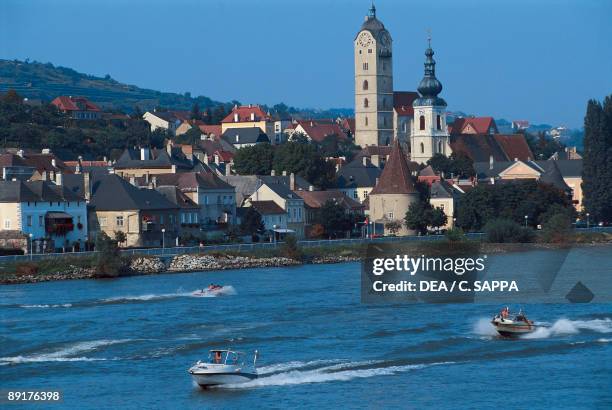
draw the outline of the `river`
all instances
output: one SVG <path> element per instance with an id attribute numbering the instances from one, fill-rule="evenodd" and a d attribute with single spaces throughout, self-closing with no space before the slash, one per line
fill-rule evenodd
<path id="1" fill-rule="evenodd" d="M 0 286 L 0 384 L 3 389 L 32 389 L 61 390 L 64 396 L 61 408 L 240 408 L 257 407 L 440 408 L 612 408 L 612 304 L 533 304 L 526 307 L 530 316 L 546 323 L 546 328 L 524 340 L 499 339 L 487 322 L 499 306 L 472 304 L 365 305 L 360 302 L 359 263 L 337 264 L 132 277 L 115 280 L 86 280 Z M 186 371 L 196 360 L 205 358 L 208 349 L 229 347 L 248 352 L 259 349 L 259 378 L 244 385 L 203 390 L 194 385 Z M 582 248 L 574 258 L 574 266 L 597 266 L 609 275 L 611 247 Z M 213 282 L 232 286 L 224 297 L 193 297 L 190 293 Z M 503 257 L 521 259 L 523 254 L 510 254 Z"/>

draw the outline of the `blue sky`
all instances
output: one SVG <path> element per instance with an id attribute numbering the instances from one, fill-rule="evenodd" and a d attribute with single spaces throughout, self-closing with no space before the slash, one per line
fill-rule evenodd
<path id="1" fill-rule="evenodd" d="M 244 103 L 285 103 L 294 107 L 353 107 L 353 39 L 370 5 L 369 1 L 327 0 L 210 1 L 178 0 L 97 1 L 89 0 L 1 0 L 0 5 L 0 58 L 30 59 L 62 65 L 95 75 L 111 74 L 117 80 L 147 88 L 204 95 L 223 101 L 237 99 Z M 612 1 L 604 0 L 452 0 L 408 1 L 378 0 L 376 4 L 378 15 L 393 37 L 395 90 L 414 90 L 422 76 L 427 30 L 431 28 L 438 76 L 444 86 L 443 96 L 449 104 L 449 110 L 462 110 L 469 113 L 579 127 L 582 123 L 587 100 L 612 93 Z"/>

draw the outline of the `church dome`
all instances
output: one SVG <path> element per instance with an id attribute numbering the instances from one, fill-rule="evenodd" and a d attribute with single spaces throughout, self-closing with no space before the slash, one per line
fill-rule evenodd
<path id="1" fill-rule="evenodd" d="M 413 106 L 435 105 L 436 106 L 446 106 L 446 102 L 437 96 L 443 89 L 441 82 L 435 77 L 435 61 L 433 58 L 434 52 L 431 47 L 428 47 L 425 53 L 426 59 L 424 66 L 425 68 L 425 74 L 418 87 L 418 91 L 421 95 L 421 98 L 416 99 L 413 104 Z"/>
<path id="2" fill-rule="evenodd" d="M 365 18 L 365 20 L 361 27 L 360 32 L 364 30 L 370 31 L 377 38 L 377 34 L 381 32 L 386 30 L 383 23 L 377 19 L 376 14 L 376 9 L 373 3 L 369 10 L 369 14 Z"/>

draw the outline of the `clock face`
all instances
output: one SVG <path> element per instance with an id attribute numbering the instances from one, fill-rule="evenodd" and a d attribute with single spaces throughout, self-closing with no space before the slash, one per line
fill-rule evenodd
<path id="1" fill-rule="evenodd" d="M 387 47 L 390 45 L 391 41 L 389 34 L 385 32 L 383 32 L 380 39 L 381 43 L 383 46 Z"/>
<path id="2" fill-rule="evenodd" d="M 366 47 L 371 45 L 372 43 L 372 38 L 369 33 L 365 32 L 364 32 L 360 34 L 358 38 L 358 44 L 363 47 Z"/>

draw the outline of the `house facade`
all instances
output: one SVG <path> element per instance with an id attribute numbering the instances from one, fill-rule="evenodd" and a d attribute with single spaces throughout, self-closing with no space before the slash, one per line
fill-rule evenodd
<path id="1" fill-rule="evenodd" d="M 287 229 L 292 230 L 298 238 L 304 238 L 305 212 L 304 200 L 287 186 L 283 184 L 272 184 L 262 183 L 256 191 L 250 196 L 249 201 L 272 201 L 286 212 L 287 216 Z"/>
<path id="2" fill-rule="evenodd" d="M 55 106 L 58 110 L 66 114 L 71 118 L 77 120 L 99 120 L 102 116 L 102 112 L 99 107 L 84 97 L 60 96 L 52 100 L 51 104 Z"/>

